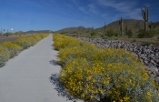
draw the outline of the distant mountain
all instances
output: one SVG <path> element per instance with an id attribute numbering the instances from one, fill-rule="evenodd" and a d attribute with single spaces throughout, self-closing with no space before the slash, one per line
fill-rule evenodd
<path id="1" fill-rule="evenodd" d="M 78 26 L 80 27 L 74 27 L 64 28 L 60 30 L 56 31 L 59 33 L 68 32 L 73 32 L 86 31 L 92 29 L 90 28 L 86 28 L 82 26 Z"/>
<path id="2" fill-rule="evenodd" d="M 66 28 L 56 31 L 56 33 L 64 34 L 68 35 L 66 34 L 71 35 L 80 35 L 80 36 L 84 35 L 89 34 L 89 32 L 93 29 L 91 28 L 86 28 L 82 26 L 78 26 L 80 27 L 72 27 Z"/>
<path id="3" fill-rule="evenodd" d="M 48 30 L 41 30 L 33 31 L 35 30 L 31 30 L 29 31 L 24 32 L 22 31 L 17 32 L 15 33 L 27 34 L 40 33 L 50 33 L 54 31 Z"/>
<path id="4" fill-rule="evenodd" d="M 24 33 L 48 33 L 53 31 L 50 30 L 41 30 L 33 31 L 35 30 L 31 30 Z"/>
<path id="5" fill-rule="evenodd" d="M 128 19 L 123 19 L 123 28 L 124 30 L 127 26 L 127 29 L 136 30 L 143 29 L 144 27 L 144 21 L 142 20 Z M 105 29 L 103 28 L 109 29 L 120 30 L 119 20 L 118 20 L 116 21 L 115 21 L 107 25 L 100 28 L 97 29 Z M 149 22 L 148 24 L 153 26 L 154 28 L 159 27 L 159 22 Z"/>
<path id="6" fill-rule="evenodd" d="M 144 22 L 142 20 L 128 19 L 123 19 L 123 28 L 127 27 L 129 29 L 134 29 L 132 30 L 141 29 L 144 27 Z M 116 21 L 115 21 L 107 25 L 106 26 L 107 29 L 111 29 L 118 30 L 120 29 L 119 20 L 118 20 Z M 103 26 L 102 28 L 104 28 Z"/>
<path id="7" fill-rule="evenodd" d="M 123 19 L 123 30 L 127 29 L 126 28 L 126 26 L 128 30 L 133 30 L 131 31 L 136 32 L 140 29 L 143 29 L 144 27 L 144 22 L 143 20 L 127 19 Z M 75 34 L 82 33 L 87 33 L 93 29 L 91 28 L 87 28 L 80 26 L 78 27 L 71 27 L 62 29 L 56 32 L 59 32 L 57 33 L 69 34 L 73 34 L 77 33 Z M 120 20 L 115 21 L 109 24 L 99 28 L 94 29 L 94 31 L 101 32 L 103 32 L 105 28 L 106 29 L 112 29 L 118 32 L 119 30 L 120 32 L 120 28 L 119 21 Z M 150 23 L 150 21 L 149 24 L 150 24 L 154 27 L 152 28 L 159 28 L 159 22 L 154 22 Z"/>

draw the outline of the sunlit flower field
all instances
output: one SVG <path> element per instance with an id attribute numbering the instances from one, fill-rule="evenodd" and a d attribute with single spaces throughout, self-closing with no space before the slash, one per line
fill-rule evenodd
<path id="1" fill-rule="evenodd" d="M 12 42 L 8 41 L 1 43 L 0 44 L 0 67 L 4 66 L 7 61 L 11 58 L 17 55 L 23 50 L 29 48 L 29 47 L 34 45 L 39 41 L 45 37 L 47 36 L 47 34 L 43 34 L 41 35 L 36 35 L 28 37 L 23 36 L 16 40 L 17 41 Z"/>
<path id="2" fill-rule="evenodd" d="M 57 62 L 62 66 L 59 77 L 61 83 L 63 83 L 68 92 L 74 97 L 78 99 L 81 99 L 85 101 L 112 102 L 159 102 L 159 96 L 158 87 L 153 80 L 148 74 L 143 63 L 139 61 L 137 57 L 135 57 L 132 53 L 128 52 L 123 49 L 99 49 L 94 45 L 90 43 L 79 40 L 66 36 L 58 34 L 53 34 L 54 44 L 54 49 L 59 50 L 57 58 Z"/>

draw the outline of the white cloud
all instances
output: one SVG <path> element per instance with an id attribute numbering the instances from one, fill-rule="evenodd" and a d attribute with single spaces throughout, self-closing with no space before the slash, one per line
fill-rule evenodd
<path id="1" fill-rule="evenodd" d="M 120 1 L 120 2 L 116 0 L 97 0 L 98 4 L 105 7 L 109 7 L 113 8 L 120 13 L 120 15 L 125 17 L 125 16 L 129 18 L 132 18 L 141 19 L 141 8 L 136 8 L 136 4 L 133 0 L 133 2 L 129 1 Z"/>
<path id="2" fill-rule="evenodd" d="M 102 14 L 101 17 L 103 17 L 105 19 L 106 23 L 110 23 L 110 22 L 118 20 L 118 19 L 122 16 L 118 15 L 113 16 L 105 13 L 106 14 Z"/>
<path id="3" fill-rule="evenodd" d="M 94 4 L 89 4 L 88 7 L 88 11 L 94 14 L 99 14 L 99 12 Z"/>
<path id="4" fill-rule="evenodd" d="M 79 7 L 78 9 L 84 13 L 87 14 L 89 13 L 87 12 L 85 7 Z"/>
<path id="5" fill-rule="evenodd" d="M 132 17 L 130 18 L 142 19 L 141 9 L 139 8 L 132 10 L 129 14 L 128 12 L 128 16 Z"/>
<path id="6" fill-rule="evenodd" d="M 84 13 L 87 14 L 91 14 L 89 13 L 97 15 L 99 14 L 99 11 L 97 7 L 95 6 L 97 5 L 95 5 L 91 3 L 91 4 L 86 5 L 88 6 L 82 7 L 77 8 Z"/>
<path id="7" fill-rule="evenodd" d="M 110 7 L 114 8 L 119 11 L 122 12 L 126 12 L 130 10 L 135 4 L 129 1 L 129 2 L 124 1 L 126 2 L 122 1 L 124 2 L 117 2 L 114 0 L 109 1 L 111 0 L 97 0 L 98 3 L 106 7 Z"/>
<path id="8" fill-rule="evenodd" d="M 77 0 L 69 0 L 70 2 L 77 6 L 79 5 L 79 1 Z"/>

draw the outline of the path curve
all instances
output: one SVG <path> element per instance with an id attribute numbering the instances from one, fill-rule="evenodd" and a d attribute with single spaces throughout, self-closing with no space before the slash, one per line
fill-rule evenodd
<path id="1" fill-rule="evenodd" d="M 28 49 L 23 51 L 17 56 L 9 60 L 4 67 L 0 68 L 0 102 L 66 102 L 66 101 L 66 99 L 57 95 L 57 91 L 53 88 L 55 88 L 52 83 L 50 83 L 49 77 L 54 73 L 59 73 L 61 67 L 53 63 L 56 59 L 57 51 L 53 50 L 52 43 L 53 45 L 52 37 L 51 33 L 50 35 L 42 40 L 37 44 L 35 46 L 31 47 Z M 71 102 L 72 101 L 67 101 L 67 102 Z"/>

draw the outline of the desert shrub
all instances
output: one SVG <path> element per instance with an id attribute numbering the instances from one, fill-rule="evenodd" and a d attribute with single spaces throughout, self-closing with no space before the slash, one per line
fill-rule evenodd
<path id="1" fill-rule="evenodd" d="M 131 30 L 128 30 L 126 33 L 126 35 L 129 37 L 127 38 L 131 38 L 133 35 L 133 34 Z"/>
<path id="2" fill-rule="evenodd" d="M 31 46 L 36 44 L 37 42 L 38 41 L 44 37 L 48 36 L 46 35 L 48 34 L 44 34 L 42 35 L 38 35 L 34 36 L 26 37 L 19 38 L 19 39 L 13 42 L 8 41 L 1 43 L 0 44 L 0 67 L 1 67 L 6 64 L 4 63 L 9 60 L 8 59 L 13 57 L 17 55 L 21 51 Z"/>
<path id="3" fill-rule="evenodd" d="M 21 50 L 22 49 L 21 46 L 18 45 L 12 42 L 7 41 L 2 43 L 1 42 L 1 46 L 5 49 L 4 50 L 8 51 L 9 55 L 10 59 L 11 58 L 17 55 Z"/>
<path id="4" fill-rule="evenodd" d="M 99 50 L 98 53 L 97 51 L 92 61 L 98 60 L 102 62 L 103 63 L 112 63 L 110 64 L 116 63 L 120 63 L 129 65 L 133 63 L 139 63 L 139 61 L 136 56 L 135 58 L 132 53 L 131 55 L 131 53 L 126 51 L 123 49 L 108 48 L 108 49 L 103 50 Z"/>
<path id="5" fill-rule="evenodd" d="M 154 81 L 149 76 L 144 68 L 145 66 L 132 54 L 123 50 L 119 49 L 113 49 L 99 50 L 91 44 L 87 43 L 82 43 L 82 46 L 78 43 L 76 46 L 74 41 L 76 41 L 81 43 L 79 40 L 72 38 L 67 37 L 69 39 L 63 39 L 66 38 L 65 36 L 58 35 L 54 35 L 54 39 L 56 38 L 55 43 L 54 43 L 57 48 L 61 48 L 59 49 L 58 60 L 59 60 L 64 63 L 60 72 L 60 76 L 59 76 L 61 83 L 63 83 L 70 94 L 76 98 L 86 100 L 94 100 L 99 102 L 104 99 L 107 100 L 117 102 L 132 102 L 136 101 L 141 102 L 155 102 L 159 101 L 159 93 L 157 90 L 157 86 L 156 86 Z M 71 46 L 69 45 L 69 41 L 73 41 L 73 45 Z M 58 39 L 63 42 L 56 42 L 56 41 L 60 41 Z M 67 43 L 64 42 L 66 41 Z"/>
<path id="6" fill-rule="evenodd" d="M 29 47 L 34 45 L 44 37 L 48 36 L 45 34 L 42 35 L 36 35 L 28 37 L 23 37 L 21 38 L 16 40 L 15 43 L 21 46 L 22 46 L 23 49 L 27 49 Z"/>
<path id="7" fill-rule="evenodd" d="M 132 42 L 136 42 L 136 39 L 133 39 Z"/>
<path id="8" fill-rule="evenodd" d="M 99 51 L 97 49 L 93 49 L 94 46 L 84 46 L 78 47 L 80 46 L 76 47 L 73 47 L 61 49 L 57 57 L 58 58 L 58 62 L 62 65 L 76 58 L 87 58 L 88 62 L 89 61 L 93 60 L 94 56 L 98 53 L 95 52 Z"/>
<path id="9" fill-rule="evenodd" d="M 80 57 L 84 57 L 88 59 L 90 59 L 97 53 L 95 53 L 97 50 L 94 45 L 90 45 L 90 43 L 86 43 L 86 42 L 84 43 L 83 41 L 71 38 L 66 36 L 57 35 L 55 36 L 54 37 L 54 42 L 55 40 L 54 45 L 55 49 L 60 50 L 59 54 L 58 55 L 58 60 L 59 64 L 63 64 L 74 58 L 78 57 L 82 58 Z M 63 38 L 60 38 L 61 37 Z"/>
<path id="10" fill-rule="evenodd" d="M 97 32 L 93 31 L 89 34 L 92 36 L 96 36 L 97 34 Z"/>
<path id="11" fill-rule="evenodd" d="M 139 30 L 138 34 L 138 38 L 152 38 L 155 34 L 156 36 L 156 31 L 149 31 Z"/>
<path id="12" fill-rule="evenodd" d="M 40 35 L 34 35 L 36 36 L 32 36 L 34 37 L 36 41 L 40 41 L 43 37 Z"/>
<path id="13" fill-rule="evenodd" d="M 147 37 L 147 35 L 144 30 L 139 30 L 138 37 L 138 38 L 142 38 Z"/>
<path id="14" fill-rule="evenodd" d="M 158 35 L 157 40 L 159 40 L 159 36 Z"/>
<path id="15" fill-rule="evenodd" d="M 22 46 L 23 49 L 26 49 L 31 46 L 31 45 L 28 39 L 26 38 L 21 38 L 15 41 L 15 43 L 16 43 L 21 46 Z"/>
<path id="16" fill-rule="evenodd" d="M 116 63 L 114 64 L 108 63 L 104 64 L 99 61 L 96 61 L 92 63 L 89 63 L 86 59 L 82 58 L 76 58 L 65 65 L 61 71 L 60 75 L 60 79 L 64 84 L 70 94 L 76 98 L 86 100 L 94 100 L 99 101 L 104 98 L 108 100 L 108 99 L 114 101 L 133 102 L 137 100 L 141 102 L 144 102 L 154 100 L 154 102 L 159 99 L 154 95 L 158 95 L 154 93 L 156 90 L 154 86 L 151 82 L 152 81 L 149 77 L 145 70 L 141 66 L 137 65 L 128 65 L 120 63 Z"/>
<path id="17" fill-rule="evenodd" d="M 33 37 L 29 37 L 28 39 L 30 43 L 31 46 L 35 45 L 39 40 L 40 42 L 40 39 L 37 40 L 34 36 Z"/>
<path id="18" fill-rule="evenodd" d="M 110 37 L 113 36 L 117 36 L 117 33 L 112 29 L 108 29 L 106 32 L 106 36 Z"/>
<path id="19" fill-rule="evenodd" d="M 58 34 L 55 36 L 54 36 L 53 40 L 54 38 L 54 48 L 57 50 L 59 50 L 63 48 L 67 47 L 70 48 L 68 47 L 73 47 L 78 45 L 82 45 L 83 43 L 79 40 L 76 41 L 76 39 L 73 39 L 67 36 L 63 36 Z"/>
<path id="20" fill-rule="evenodd" d="M 0 46 L 0 67 L 4 66 L 6 61 L 9 59 L 9 56 L 7 51 L 2 48 L 2 46 Z"/>

